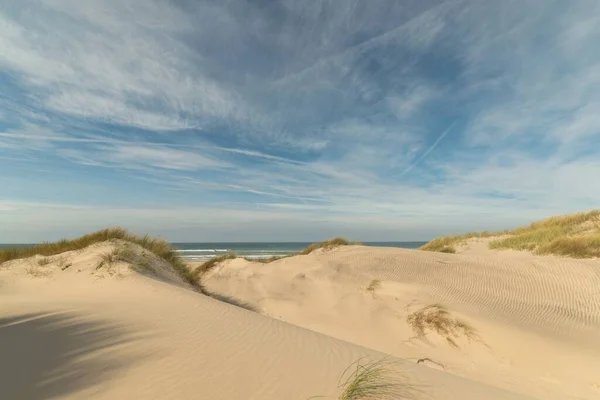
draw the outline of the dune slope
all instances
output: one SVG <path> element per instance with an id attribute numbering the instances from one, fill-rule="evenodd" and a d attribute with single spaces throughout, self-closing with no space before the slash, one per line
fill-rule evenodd
<path id="1" fill-rule="evenodd" d="M 305 256 L 296 256 L 266 264 L 253 263 L 240 259 L 228 261 L 213 269 L 204 279 L 206 287 L 214 292 L 237 297 L 275 318 L 347 341 L 435 368 L 452 374 L 542 399 L 597 399 L 600 395 L 600 264 L 597 260 L 578 260 L 518 252 L 490 251 L 484 243 L 472 242 L 472 249 L 464 249 L 464 254 L 447 254 L 402 249 L 347 246 L 329 250 L 319 250 Z"/>

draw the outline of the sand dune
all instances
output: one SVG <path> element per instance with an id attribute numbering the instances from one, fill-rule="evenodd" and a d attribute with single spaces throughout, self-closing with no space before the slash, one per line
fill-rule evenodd
<path id="1" fill-rule="evenodd" d="M 211 291 L 236 297 L 260 309 L 267 315 L 319 332 L 408 360 L 431 359 L 430 366 L 470 379 L 543 399 L 595 399 L 600 397 L 600 263 L 596 260 L 578 260 L 508 251 L 490 251 L 481 240 L 473 240 L 461 249 L 462 254 L 448 254 L 399 249 L 350 246 L 285 259 L 267 264 L 253 263 L 240 259 L 225 262 L 206 276 L 205 283 Z M 477 334 L 470 339 L 459 329 L 449 335 L 428 331 L 423 338 L 406 322 L 410 314 L 435 303 L 441 303 L 453 318 L 466 322 Z M 374 290 L 367 290 L 375 279 Z"/>
<path id="2" fill-rule="evenodd" d="M 134 398 L 167 399 L 304 399 L 319 395 L 334 397 L 339 393 L 338 380 L 345 368 L 360 357 L 378 359 L 386 356 L 370 349 L 280 321 L 200 294 L 149 255 L 150 261 L 143 271 L 122 262 L 102 264 L 103 256 L 111 251 L 111 244 L 107 243 L 40 261 L 39 257 L 5 263 L 0 266 L 0 384 L 2 398 L 13 399 L 67 398 L 72 399 L 129 399 Z M 427 399 L 523 399 L 527 398 L 430 368 L 414 361 L 398 359 L 397 364 L 406 384 L 418 385 Z"/>
<path id="3" fill-rule="evenodd" d="M 347 366 L 361 357 L 377 360 L 392 354 L 403 383 L 416 386 L 424 399 L 521 399 L 598 398 L 598 314 L 597 303 L 580 301 L 593 294 L 599 280 L 590 261 L 570 265 L 579 271 L 563 282 L 560 275 L 568 267 L 559 260 L 544 262 L 540 259 L 512 277 L 525 263 L 493 262 L 478 254 L 457 256 L 392 249 L 378 249 L 353 246 L 262 264 L 234 260 L 221 264 L 208 275 L 206 284 L 224 302 L 202 295 L 170 269 L 167 264 L 133 245 L 138 258 L 143 257 L 143 268 L 120 261 L 105 261 L 115 243 L 103 243 L 78 251 L 45 258 L 37 257 L 0 264 L 0 386 L 3 398 L 14 399 L 132 399 L 305 399 L 319 395 L 334 399 L 339 394 L 338 379 Z M 432 302 L 443 302 L 452 318 L 463 318 L 477 333 L 469 340 L 459 328 L 453 337 L 457 348 L 429 330 L 421 338 L 406 322 L 407 316 Z M 365 289 L 377 278 L 381 284 L 370 292 Z M 261 310 L 256 313 L 227 302 Z M 569 285 L 581 286 L 569 296 Z"/>

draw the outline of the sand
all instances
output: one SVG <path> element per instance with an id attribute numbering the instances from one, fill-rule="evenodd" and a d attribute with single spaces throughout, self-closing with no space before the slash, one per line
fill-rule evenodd
<path id="1" fill-rule="evenodd" d="M 600 397 L 600 332 L 599 305 L 600 272 L 598 261 L 582 261 L 470 250 L 454 255 L 354 246 L 262 264 L 233 259 L 216 267 L 205 282 L 221 301 L 199 294 L 150 254 L 145 269 L 121 262 L 98 268 L 102 256 L 115 245 L 107 243 L 51 258 L 47 266 L 33 258 L 0 264 L 0 397 L 10 399 L 132 399 L 305 399 L 319 395 L 334 399 L 339 392 L 338 379 L 347 366 L 363 356 L 373 360 L 392 355 L 405 385 L 417 385 L 424 399 L 591 399 Z M 476 338 L 455 337 L 456 348 L 434 332 L 419 338 L 405 320 L 411 312 L 438 301 L 446 307 L 451 316 L 464 319 L 476 330 Z M 373 279 L 380 279 L 380 287 L 372 292 L 365 290 Z"/>

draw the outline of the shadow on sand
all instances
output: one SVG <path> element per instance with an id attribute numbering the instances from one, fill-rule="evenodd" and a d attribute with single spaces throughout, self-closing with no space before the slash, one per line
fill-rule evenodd
<path id="1" fill-rule="evenodd" d="M 72 313 L 28 314 L 7 318 L 0 318 L 0 397 L 4 399 L 18 399 L 23 400 L 52 398 L 57 396 L 71 397 L 80 390 L 92 388 L 102 390 L 102 384 L 107 382 L 118 372 L 131 366 L 135 359 L 126 352 L 120 352 L 118 346 L 133 341 L 133 336 L 114 323 L 91 320 Z"/>

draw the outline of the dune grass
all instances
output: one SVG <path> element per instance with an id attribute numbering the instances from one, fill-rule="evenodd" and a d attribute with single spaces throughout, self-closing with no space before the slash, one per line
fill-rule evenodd
<path id="1" fill-rule="evenodd" d="M 373 295 L 375 295 L 376 290 L 380 288 L 381 287 L 381 283 L 380 280 L 376 279 L 373 279 L 370 283 L 366 289 L 366 291 L 370 292 Z"/>
<path id="2" fill-rule="evenodd" d="M 43 257 L 37 260 L 37 264 L 40 266 L 45 266 L 51 263 L 53 261 L 48 257 Z"/>
<path id="3" fill-rule="evenodd" d="M 517 229 L 494 232 L 472 232 L 462 235 L 441 237 L 433 240 L 424 245 L 419 249 L 427 251 L 448 252 L 456 251 L 455 246 L 471 238 L 482 238 L 498 236 L 503 236 L 491 241 L 488 246 L 492 249 L 509 249 L 525 251 L 530 251 L 537 254 L 552 254 L 577 258 L 585 258 L 600 257 L 600 210 L 592 210 L 592 211 L 548 218 Z"/>
<path id="4" fill-rule="evenodd" d="M 457 252 L 455 246 L 460 244 L 472 238 L 483 238 L 495 236 L 498 233 L 487 232 L 489 231 L 485 231 L 480 233 L 476 232 L 470 232 L 462 235 L 458 235 L 441 237 L 435 239 L 431 241 L 420 247 L 420 250 L 438 252 L 453 253 Z"/>
<path id="5" fill-rule="evenodd" d="M 407 322 L 416 334 L 417 338 L 424 339 L 429 331 L 433 331 L 445 339 L 448 343 L 454 347 L 459 347 L 454 339 L 463 336 L 470 340 L 477 340 L 478 338 L 476 331 L 473 327 L 464 321 L 452 317 L 448 310 L 443 306 L 439 304 L 433 304 L 422 308 L 408 315 Z"/>
<path id="6" fill-rule="evenodd" d="M 21 248 L 0 249 L 0 264 L 13 260 L 31 257 L 37 255 L 50 256 L 70 251 L 74 251 L 81 250 L 89 246 L 94 244 L 112 240 L 122 240 L 128 242 L 134 243 L 151 252 L 159 258 L 167 262 L 179 276 L 194 286 L 199 287 L 199 284 L 183 260 L 171 246 L 168 242 L 160 238 L 154 238 L 147 235 L 142 236 L 136 235 L 120 227 L 105 229 L 70 240 L 65 239 L 51 243 L 45 243 L 29 247 Z M 116 257 L 114 254 L 108 257 Z"/>
<path id="7" fill-rule="evenodd" d="M 388 400 L 411 399 L 421 398 L 424 392 L 416 385 L 410 383 L 407 377 L 403 375 L 395 368 L 395 362 L 389 358 L 385 358 L 375 361 L 366 361 L 362 358 L 347 367 L 340 378 L 339 385 L 341 392 L 338 397 L 338 400 Z M 321 396 L 309 398 L 311 399 L 324 398 Z"/>
<path id="8" fill-rule="evenodd" d="M 453 246 L 445 246 L 438 251 L 444 253 L 452 254 L 456 253 L 456 248 Z"/>
<path id="9" fill-rule="evenodd" d="M 350 241 L 344 238 L 337 237 L 332 239 L 321 242 L 314 243 L 310 245 L 300 252 L 301 255 L 306 255 L 318 249 L 324 248 L 325 249 L 329 249 L 341 246 L 350 245 L 357 245 L 361 243 Z"/>
<path id="10" fill-rule="evenodd" d="M 537 254 L 553 254 L 578 258 L 600 257 L 600 209 L 589 212 L 556 217 L 533 223 L 510 232 L 510 236 L 492 241 L 489 246 L 493 249 L 510 249 L 531 251 Z"/>

